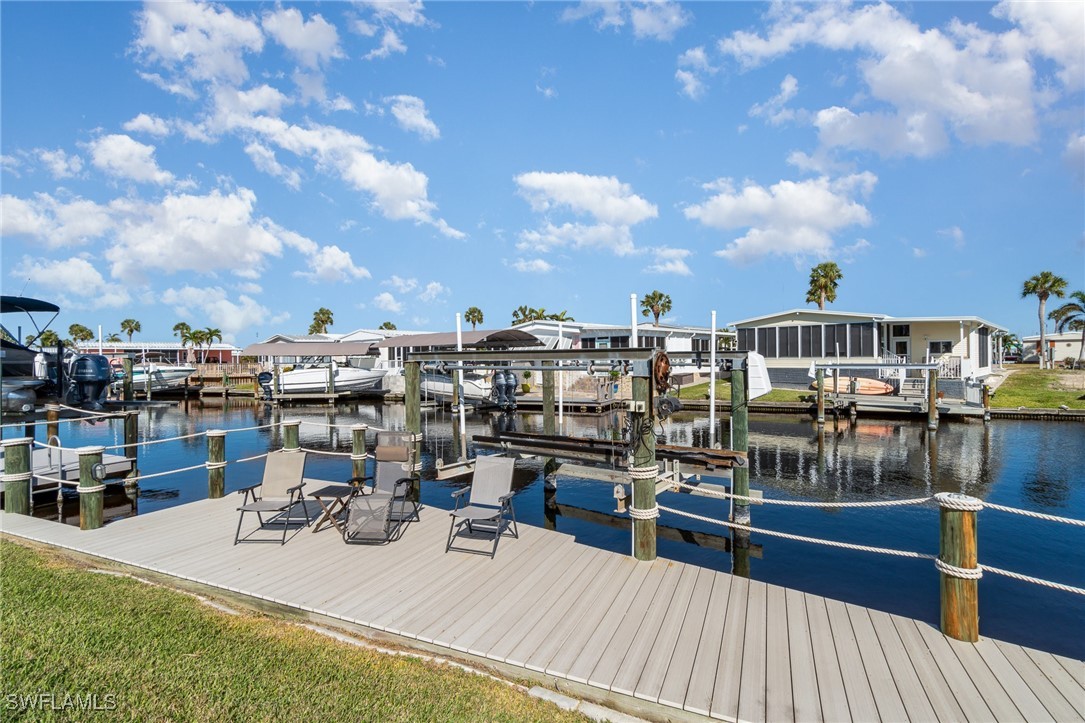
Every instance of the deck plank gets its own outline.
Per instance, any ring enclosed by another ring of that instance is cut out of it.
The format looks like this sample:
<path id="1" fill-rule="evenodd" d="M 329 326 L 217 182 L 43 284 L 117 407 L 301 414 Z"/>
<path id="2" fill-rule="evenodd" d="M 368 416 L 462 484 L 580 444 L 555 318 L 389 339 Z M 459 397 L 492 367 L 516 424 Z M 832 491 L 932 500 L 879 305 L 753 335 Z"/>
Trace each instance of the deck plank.
<path id="1" fill-rule="evenodd" d="M 894 678 L 888 660 L 867 609 L 846 603 L 846 608 L 866 675 L 880 719 L 886 721 L 906 720 L 910 717 Z"/>
<path id="2" fill-rule="evenodd" d="M 996 644 L 1000 651 L 1014 667 L 1015 671 L 1024 679 L 1029 687 L 1042 701 L 1051 719 L 1057 721 L 1085 721 L 1085 693 L 1078 696 L 1077 708 L 1071 703 L 1036 664 L 1026 651 L 1021 646 L 999 642 Z"/>
<path id="3" fill-rule="evenodd" d="M 787 589 L 785 593 L 787 624 L 787 635 L 791 681 L 793 712 L 793 720 L 808 723 L 819 723 L 823 720 L 818 682 L 818 676 L 812 644 L 805 595 L 799 591 Z"/>
<path id="4" fill-rule="evenodd" d="M 826 721 L 851 720 L 842 672 L 842 666 L 838 658 L 828 615 L 825 598 L 811 595 L 805 595 L 807 614 L 809 624 L 811 641 L 818 678 L 818 686 L 823 716 Z"/>
<path id="5" fill-rule="evenodd" d="M 1048 678 L 1051 682 L 1063 695 L 1069 701 L 1076 706 L 1080 706 L 1079 711 L 1085 708 L 1085 681 L 1080 677 L 1076 677 L 1071 671 L 1071 666 L 1063 664 L 1059 657 L 1049 653 L 1025 648 L 1026 652 L 1036 665 Z M 1079 670 L 1084 666 L 1079 663 Z"/>
<path id="6" fill-rule="evenodd" d="M 683 708 L 688 711 L 705 716 L 709 715 L 724 630 L 724 626 L 729 599 L 732 575 L 716 572 L 713 576 L 712 589 L 704 625 L 694 658 Z"/>
<path id="7" fill-rule="evenodd" d="M 766 583 L 751 580 L 749 585 L 744 636 L 742 665 L 740 677 L 739 716 L 741 720 L 754 722 L 766 720 L 767 710 L 766 688 L 767 684 L 767 598 L 768 592 Z"/>
<path id="8" fill-rule="evenodd" d="M 680 578 L 668 609 L 668 613 L 660 626 L 653 644 L 634 690 L 635 697 L 653 701 L 658 701 L 666 676 L 673 665 L 677 670 L 685 666 L 674 661 L 674 657 L 682 630 L 687 620 L 695 629 L 698 637 L 703 626 L 703 612 L 699 617 L 694 610 L 691 615 L 690 606 L 702 571 L 707 578 L 708 572 L 694 566 L 684 566 L 683 574 Z M 687 655 L 687 651 L 681 651 L 680 657 Z"/>
<path id="9" fill-rule="evenodd" d="M 792 721 L 796 720 L 792 682 L 791 657 L 789 638 L 790 632 L 785 588 L 770 584 L 767 588 L 766 615 L 766 655 L 765 716 L 768 721 Z"/>
<path id="10" fill-rule="evenodd" d="M 918 677 L 939 720 L 969 720 L 957 700 L 957 694 L 939 667 L 933 653 L 924 641 L 917 627 L 915 621 L 897 616 L 889 616 L 904 646 L 912 668 Z"/>
<path id="11" fill-rule="evenodd" d="M 932 653 L 935 662 L 947 682 L 963 712 L 963 718 L 972 721 L 990 721 L 999 719 L 986 703 L 986 691 L 982 691 L 977 688 L 968 671 L 954 653 L 947 639 L 937 630 L 928 624 L 913 620 L 908 622 L 918 631 L 924 643 Z"/>
<path id="12" fill-rule="evenodd" d="M 658 702 L 678 708 L 682 708 L 686 700 L 699 643 L 705 635 L 705 629 L 712 623 L 707 618 L 712 593 L 717 575 L 715 571 L 701 568 L 668 667 L 659 694 L 656 698 Z"/>
<path id="13" fill-rule="evenodd" d="M 1006 693 L 1016 708 L 1025 719 L 1031 721 L 1041 721 L 1046 719 L 1050 714 L 1041 702 L 1032 691 L 1021 675 L 1016 672 L 1008 660 L 993 641 L 981 638 L 972 648 L 986 664 L 992 676 Z"/>
<path id="14" fill-rule="evenodd" d="M 733 720 L 737 718 L 739 702 L 740 684 L 743 660 L 743 649 L 749 588 L 749 580 L 735 576 L 732 580 L 722 639 L 720 652 L 709 715 L 713 717 Z"/>
<path id="15" fill-rule="evenodd" d="M 888 613 L 871 610 L 865 610 L 869 617 L 873 630 L 877 637 L 890 675 L 906 712 L 906 716 L 889 719 L 894 720 L 906 719 L 917 721 L 934 720 L 940 717 L 928 699 L 928 693 L 909 657 L 905 645 Z M 877 698 L 877 701 L 881 709 L 881 699 Z"/>
<path id="16" fill-rule="evenodd" d="M 826 608 L 839 661 L 849 708 L 853 720 L 861 721 L 878 720 L 878 711 L 853 628 L 844 603 L 834 600 L 826 599 Z"/>

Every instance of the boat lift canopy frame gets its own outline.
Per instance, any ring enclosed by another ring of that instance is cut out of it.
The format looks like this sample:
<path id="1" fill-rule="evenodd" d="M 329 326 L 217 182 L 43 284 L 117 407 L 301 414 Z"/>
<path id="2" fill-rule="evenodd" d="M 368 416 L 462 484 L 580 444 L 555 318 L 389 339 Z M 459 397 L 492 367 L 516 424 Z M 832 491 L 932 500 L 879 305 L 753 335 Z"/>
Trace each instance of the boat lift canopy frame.
<path id="1" fill-rule="evenodd" d="M 670 360 L 689 359 L 699 367 L 707 363 L 708 352 L 692 351 L 667 351 L 650 347 L 622 347 L 602 349 L 523 349 L 409 352 L 406 361 L 427 364 L 463 364 L 463 371 L 486 369 L 538 370 L 538 365 L 546 363 L 558 364 L 562 370 L 608 371 L 616 370 L 623 374 L 646 377 L 650 376 L 650 362 L 657 353 L 665 353 Z M 748 351 L 723 351 L 717 353 L 717 367 L 724 372 L 737 368 L 747 368 Z"/>

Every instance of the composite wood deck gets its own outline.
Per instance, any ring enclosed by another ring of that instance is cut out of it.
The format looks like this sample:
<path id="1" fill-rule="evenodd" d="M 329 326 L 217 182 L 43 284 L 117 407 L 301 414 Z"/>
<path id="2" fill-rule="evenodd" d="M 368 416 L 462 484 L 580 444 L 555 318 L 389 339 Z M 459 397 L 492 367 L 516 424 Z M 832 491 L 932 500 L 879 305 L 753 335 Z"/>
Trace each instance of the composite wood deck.
<path id="1" fill-rule="evenodd" d="M 425 507 L 399 540 L 385 546 L 345 545 L 335 530 L 301 531 L 285 544 L 233 544 L 238 497 L 205 500 L 118 521 L 93 532 L 25 516 L 0 514 L 0 532 L 64 548 L 216 589 L 416 641 L 449 653 L 580 684 L 575 690 L 631 712 L 665 717 L 760 721 L 926 721 L 1085 721 L 1085 663 L 987 638 L 974 645 L 950 640 L 926 623 L 674 561 L 637 562 L 630 557 L 581 545 L 566 534 L 520 525 L 520 539 L 503 539 L 496 558 L 444 550 L 449 518 L 443 510 Z M 467 540 L 462 543 L 488 549 L 488 542 Z"/>

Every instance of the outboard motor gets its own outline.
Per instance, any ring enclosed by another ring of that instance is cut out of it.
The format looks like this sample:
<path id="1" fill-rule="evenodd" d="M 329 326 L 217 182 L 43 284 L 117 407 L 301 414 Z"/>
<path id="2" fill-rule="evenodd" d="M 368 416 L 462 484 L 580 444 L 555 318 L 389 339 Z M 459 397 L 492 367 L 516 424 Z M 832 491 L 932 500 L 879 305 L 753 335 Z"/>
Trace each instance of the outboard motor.
<path id="1" fill-rule="evenodd" d="M 94 409 L 102 409 L 101 401 L 111 380 L 112 375 L 108 358 L 102 355 L 78 355 L 71 360 L 68 372 L 68 387 L 65 394 L 65 401 L 72 406 L 82 406 Z"/>
<path id="2" fill-rule="evenodd" d="M 265 400 L 271 400 L 273 392 L 271 387 L 274 377 L 274 375 L 270 372 L 265 371 L 259 373 L 257 376 L 257 382 L 259 386 L 263 391 Z"/>
<path id="3" fill-rule="evenodd" d="M 507 403 L 505 409 L 515 409 L 517 405 L 515 398 L 516 389 L 519 383 L 518 376 L 510 370 L 505 372 L 505 392 Z"/>
<path id="4" fill-rule="evenodd" d="M 506 392 L 506 378 L 505 373 L 501 370 L 496 370 L 493 376 L 493 390 L 495 397 L 495 401 L 498 406 L 503 408 L 507 405 Z"/>

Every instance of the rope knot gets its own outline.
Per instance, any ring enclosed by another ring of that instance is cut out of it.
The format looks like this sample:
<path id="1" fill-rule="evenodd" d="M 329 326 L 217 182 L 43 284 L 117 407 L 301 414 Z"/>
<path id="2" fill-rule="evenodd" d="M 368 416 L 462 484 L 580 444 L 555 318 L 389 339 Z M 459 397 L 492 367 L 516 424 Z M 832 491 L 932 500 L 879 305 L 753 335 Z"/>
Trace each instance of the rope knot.
<path id="1" fill-rule="evenodd" d="M 944 508 L 959 511 L 979 511 L 983 509 L 983 502 L 976 498 L 964 494 L 947 492 L 942 492 L 934 495 L 935 499 L 940 506 Z"/>
<path id="2" fill-rule="evenodd" d="M 942 573 L 948 576 L 971 580 L 977 580 L 981 579 L 983 575 L 983 571 L 981 567 L 971 568 L 963 568 L 952 565 L 936 557 L 934 559 L 935 567 Z"/>

